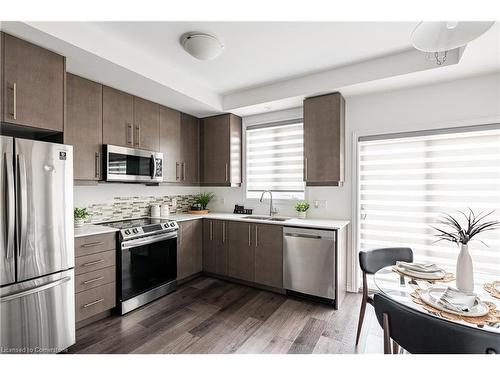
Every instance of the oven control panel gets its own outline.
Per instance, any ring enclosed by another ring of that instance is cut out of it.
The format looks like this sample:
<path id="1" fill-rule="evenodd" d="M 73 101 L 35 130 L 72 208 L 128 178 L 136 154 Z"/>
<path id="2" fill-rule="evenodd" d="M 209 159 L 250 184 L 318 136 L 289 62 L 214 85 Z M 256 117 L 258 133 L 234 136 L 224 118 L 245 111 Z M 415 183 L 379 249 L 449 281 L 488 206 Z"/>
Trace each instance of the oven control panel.
<path id="1" fill-rule="evenodd" d="M 169 221 L 165 222 L 161 222 L 150 224 L 140 227 L 136 227 L 124 229 L 120 231 L 123 239 L 130 239 L 132 238 L 158 234 L 168 232 L 175 231 L 179 228 L 178 224 L 174 221 Z"/>

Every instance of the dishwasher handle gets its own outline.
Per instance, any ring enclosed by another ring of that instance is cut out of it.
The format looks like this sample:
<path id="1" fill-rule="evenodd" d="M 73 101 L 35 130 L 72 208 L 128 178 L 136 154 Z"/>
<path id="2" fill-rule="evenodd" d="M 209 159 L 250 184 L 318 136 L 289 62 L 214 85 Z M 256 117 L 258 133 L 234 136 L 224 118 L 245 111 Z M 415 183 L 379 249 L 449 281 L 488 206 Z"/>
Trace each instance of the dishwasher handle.
<path id="1" fill-rule="evenodd" d="M 321 239 L 322 237 L 323 236 L 315 235 L 306 234 L 288 233 L 283 234 L 286 236 L 293 237 L 307 238 L 312 239 Z"/>

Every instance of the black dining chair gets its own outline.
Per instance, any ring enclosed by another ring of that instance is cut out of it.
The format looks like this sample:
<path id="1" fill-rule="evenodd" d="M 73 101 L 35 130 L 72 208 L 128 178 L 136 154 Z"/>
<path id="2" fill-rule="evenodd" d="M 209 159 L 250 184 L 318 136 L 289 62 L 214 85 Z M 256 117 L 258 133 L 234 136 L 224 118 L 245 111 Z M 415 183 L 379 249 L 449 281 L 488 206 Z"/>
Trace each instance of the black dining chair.
<path id="1" fill-rule="evenodd" d="M 377 319 L 384 331 L 384 354 L 391 354 L 391 339 L 407 351 L 414 354 L 491 354 L 500 353 L 500 334 L 476 328 L 445 320 L 411 308 L 395 301 L 380 293 L 375 293 L 374 298 L 374 306 Z"/>
<path id="2" fill-rule="evenodd" d="M 356 345 L 358 344 L 363 323 L 367 303 L 373 304 L 373 298 L 368 294 L 367 275 L 372 275 L 382 268 L 392 265 L 395 265 L 397 261 L 413 262 L 413 252 L 411 248 L 401 247 L 393 247 L 389 248 L 382 248 L 367 250 L 361 250 L 359 253 L 359 263 L 362 271 L 363 285 L 363 294 L 359 317 L 356 340 Z"/>

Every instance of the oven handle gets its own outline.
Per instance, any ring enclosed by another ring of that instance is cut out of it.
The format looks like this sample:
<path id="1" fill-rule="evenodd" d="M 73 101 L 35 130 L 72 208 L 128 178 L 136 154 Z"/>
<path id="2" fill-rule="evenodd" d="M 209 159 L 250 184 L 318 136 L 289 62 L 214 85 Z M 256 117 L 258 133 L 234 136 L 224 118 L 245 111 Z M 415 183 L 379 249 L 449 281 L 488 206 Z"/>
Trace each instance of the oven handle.
<path id="1" fill-rule="evenodd" d="M 162 241 L 164 240 L 177 238 L 177 232 L 169 232 L 169 233 L 152 236 L 145 237 L 133 240 L 131 240 L 123 241 L 121 245 L 122 250 L 149 244 Z"/>

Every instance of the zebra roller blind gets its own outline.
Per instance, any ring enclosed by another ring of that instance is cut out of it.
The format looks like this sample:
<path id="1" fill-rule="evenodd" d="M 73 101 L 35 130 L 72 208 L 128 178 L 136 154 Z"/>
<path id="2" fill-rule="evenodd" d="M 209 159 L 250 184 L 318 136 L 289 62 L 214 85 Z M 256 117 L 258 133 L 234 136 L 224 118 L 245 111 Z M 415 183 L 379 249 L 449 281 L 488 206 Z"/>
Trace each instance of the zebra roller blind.
<path id="1" fill-rule="evenodd" d="M 266 190 L 272 190 L 274 198 L 283 199 L 304 199 L 303 166 L 303 128 L 302 119 L 291 122 L 250 127 L 246 131 L 246 182 L 247 198 L 259 198 L 262 192 Z"/>
<path id="2" fill-rule="evenodd" d="M 454 272 L 455 265 L 459 250 L 457 245 L 442 241 L 436 243 L 435 230 L 430 227 L 443 212 L 456 216 L 459 210 L 466 212 L 470 207 L 475 213 L 494 211 L 489 218 L 500 220 L 500 125 L 490 125 L 434 132 L 395 135 L 391 137 L 368 137 L 359 139 L 359 188 L 360 218 L 359 241 L 361 249 L 391 246 L 409 246 L 414 250 L 416 261 L 426 261 L 438 264 Z M 485 242 L 473 241 L 468 245 L 474 262 L 475 283 L 500 279 L 500 230 L 482 233 L 477 238 Z"/>

